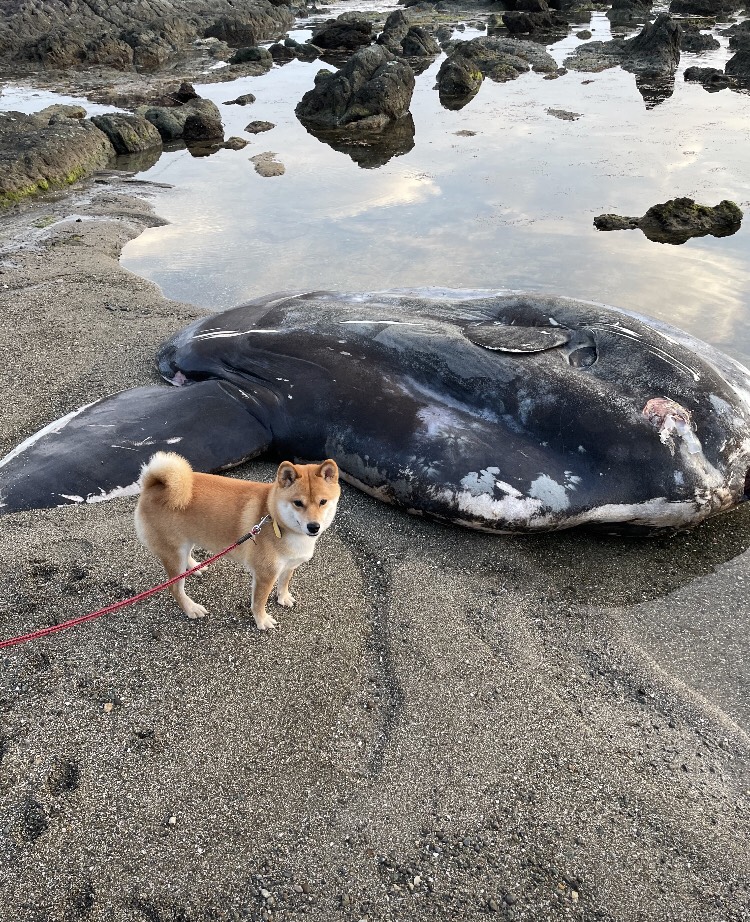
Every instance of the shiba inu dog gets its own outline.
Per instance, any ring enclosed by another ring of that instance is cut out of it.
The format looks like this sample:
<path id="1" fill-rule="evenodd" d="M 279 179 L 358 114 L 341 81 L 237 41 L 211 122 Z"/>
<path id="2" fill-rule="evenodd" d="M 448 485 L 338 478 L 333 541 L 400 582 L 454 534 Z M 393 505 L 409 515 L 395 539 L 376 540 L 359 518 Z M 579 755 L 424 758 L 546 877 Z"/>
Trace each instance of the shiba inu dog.
<path id="1" fill-rule="evenodd" d="M 297 568 L 312 557 L 318 537 L 331 525 L 340 494 L 338 466 L 330 458 L 319 464 L 296 465 L 287 461 L 281 462 L 273 483 L 248 482 L 221 476 L 194 472 L 186 459 L 176 453 L 157 452 L 142 469 L 140 481 L 141 492 L 135 513 L 136 533 L 145 547 L 161 560 L 170 578 L 197 564 L 192 555 L 193 547 L 198 546 L 215 553 L 229 546 L 265 519 L 254 541 L 248 540 L 229 554 L 252 574 L 251 608 L 258 630 L 275 628 L 277 621 L 266 612 L 266 604 L 276 582 L 278 604 L 291 608 L 296 601 L 289 591 L 291 578 Z M 190 619 L 207 615 L 207 610 L 188 596 L 184 589 L 184 579 L 169 587 L 178 604 Z"/>

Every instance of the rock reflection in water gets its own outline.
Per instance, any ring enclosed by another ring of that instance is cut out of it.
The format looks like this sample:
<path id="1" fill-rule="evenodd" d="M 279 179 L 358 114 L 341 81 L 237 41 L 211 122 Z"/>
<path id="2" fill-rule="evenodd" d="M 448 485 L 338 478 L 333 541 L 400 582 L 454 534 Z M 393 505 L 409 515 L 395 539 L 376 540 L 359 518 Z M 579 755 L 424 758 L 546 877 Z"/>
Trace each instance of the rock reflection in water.
<path id="1" fill-rule="evenodd" d="M 364 169 L 373 169 L 383 166 L 395 157 L 404 155 L 414 149 L 415 126 L 411 112 L 404 117 L 387 125 L 380 132 L 366 131 L 358 131 L 355 126 L 342 129 L 321 129 L 305 124 L 308 133 L 334 150 L 348 155 L 357 165 Z"/>

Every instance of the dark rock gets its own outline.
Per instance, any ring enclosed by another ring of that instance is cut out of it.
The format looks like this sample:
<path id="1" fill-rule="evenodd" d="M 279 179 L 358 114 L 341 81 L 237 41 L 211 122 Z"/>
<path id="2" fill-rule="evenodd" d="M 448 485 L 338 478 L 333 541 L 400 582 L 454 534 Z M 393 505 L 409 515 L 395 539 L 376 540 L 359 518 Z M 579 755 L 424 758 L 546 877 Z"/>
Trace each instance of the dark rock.
<path id="1" fill-rule="evenodd" d="M 521 34 L 548 33 L 556 30 L 563 31 L 567 29 L 567 20 L 563 17 L 548 11 L 541 12 L 510 11 L 502 15 L 503 24 L 512 35 Z"/>
<path id="2" fill-rule="evenodd" d="M 733 85 L 734 81 L 721 70 L 714 68 L 705 68 L 694 66 L 686 69 L 684 73 L 684 80 L 690 82 L 700 82 L 708 92 L 713 92 L 718 91 Z"/>
<path id="3" fill-rule="evenodd" d="M 338 128 L 355 123 L 363 130 L 381 130 L 390 122 L 403 118 L 408 111 L 414 88 L 414 73 L 407 63 L 398 60 L 381 45 L 360 49 L 336 74 L 326 70 L 319 72 L 315 79 L 315 87 L 304 95 L 295 111 L 301 122 L 322 128 Z"/>
<path id="4" fill-rule="evenodd" d="M 29 842 L 33 842 L 37 839 L 47 830 L 49 823 L 46 813 L 42 805 L 31 796 L 26 796 L 22 806 L 21 821 L 21 834 L 24 839 Z"/>
<path id="5" fill-rule="evenodd" d="M 10 112 L 0 114 L 0 208 L 37 192 L 66 186 L 108 165 L 115 153 L 109 138 L 90 121 L 54 116 L 50 119 Z"/>
<path id="6" fill-rule="evenodd" d="M 618 64 L 630 72 L 651 77 L 671 77 L 679 64 L 681 28 L 668 14 L 660 14 L 653 23 L 645 25 L 641 32 L 632 39 L 616 39 L 606 42 L 589 42 L 576 49 L 575 53 L 564 62 L 566 67 L 579 71 L 597 72 Z"/>
<path id="7" fill-rule="evenodd" d="M 377 42 L 385 47 L 392 53 L 398 56 L 413 57 L 433 57 L 440 53 L 440 46 L 428 30 L 419 26 L 412 25 L 401 10 L 395 10 L 387 19 L 382 33 L 377 37 Z"/>
<path id="8" fill-rule="evenodd" d="M 613 0 L 611 8 L 607 12 L 607 16 L 613 25 L 631 25 L 637 23 L 645 22 L 649 15 L 653 4 L 653 0 Z"/>
<path id="9" fill-rule="evenodd" d="M 328 20 L 312 32 L 311 43 L 319 48 L 331 50 L 336 49 L 354 50 L 372 42 L 373 38 L 372 23 L 355 13 L 344 13 L 336 19 Z"/>
<path id="10" fill-rule="evenodd" d="M 678 65 L 680 58 L 680 46 L 681 28 L 668 14 L 659 14 L 654 22 L 645 26 L 639 35 L 623 42 L 623 67 L 633 72 L 646 73 L 673 74 Z"/>
<path id="11" fill-rule="evenodd" d="M 555 73 L 557 69 L 556 63 L 543 47 L 533 42 L 492 35 L 477 38 L 467 42 L 458 42 L 441 66 L 437 76 L 437 85 L 442 105 L 450 109 L 462 108 L 478 91 L 483 76 L 499 83 L 514 79 L 531 69 L 543 73 Z"/>
<path id="12" fill-rule="evenodd" d="M 233 44 L 254 44 L 283 35 L 295 21 L 290 6 L 264 0 L 216 0 L 208 5 L 196 0 L 162 0 L 158 3 L 40 3 L 36 0 L 15 0 L 3 4 L 0 20 L 0 60 L 20 60 L 39 63 L 43 68 L 67 69 L 100 65 L 124 70 L 137 69 L 150 71 L 162 67 L 202 36 L 215 37 Z"/>
<path id="13" fill-rule="evenodd" d="M 226 105 L 236 105 L 245 106 L 253 103 L 256 101 L 256 97 L 252 93 L 248 93 L 240 96 L 233 100 L 225 102 Z"/>
<path id="14" fill-rule="evenodd" d="M 295 60 L 296 56 L 293 48 L 280 43 L 274 43 L 268 49 L 273 59 L 274 63 L 279 64 L 283 64 Z"/>
<path id="15" fill-rule="evenodd" d="M 238 65 L 248 63 L 256 63 L 262 66 L 269 71 L 273 65 L 273 60 L 272 56 L 267 48 L 255 46 L 239 48 L 228 60 L 229 65 Z"/>
<path id="16" fill-rule="evenodd" d="M 279 38 L 294 24 L 294 17 L 289 7 L 270 3 L 265 0 L 256 0 L 255 4 L 243 12 L 238 10 L 230 14 L 218 17 L 203 33 L 205 37 L 215 37 L 233 47 L 254 46 L 269 38 Z"/>
<path id="17" fill-rule="evenodd" d="M 187 144 L 213 142 L 223 143 L 224 139 L 223 125 L 220 119 L 207 112 L 198 110 L 190 113 L 186 118 L 183 129 L 183 139 Z"/>
<path id="18" fill-rule="evenodd" d="M 221 124 L 221 116 L 218 107 L 210 100 L 199 98 L 194 98 L 180 105 L 174 106 L 140 106 L 136 111 L 156 127 L 164 142 L 174 141 L 183 139 L 185 124 L 190 115 L 201 114 L 205 119 Z"/>
<path id="19" fill-rule="evenodd" d="M 699 205 L 689 198 L 678 198 L 651 207 L 642 218 L 611 215 L 599 215 L 593 221 L 598 230 L 612 230 L 640 228 L 649 239 L 662 243 L 681 244 L 693 237 L 709 235 L 721 237 L 733 234 L 740 228 L 743 212 L 734 202 L 724 200 L 714 207 Z"/>
<path id="20" fill-rule="evenodd" d="M 750 46 L 740 48 L 728 61 L 725 66 L 725 74 L 734 78 L 738 84 L 744 87 L 750 86 Z"/>
<path id="21" fill-rule="evenodd" d="M 266 121 L 257 120 L 252 122 L 246 126 L 244 130 L 249 133 L 254 134 L 262 133 L 271 130 L 276 126 L 273 123 Z"/>
<path id="22" fill-rule="evenodd" d="M 713 50 L 720 47 L 720 42 L 710 32 L 702 31 L 696 24 L 687 22 L 681 23 L 682 33 L 680 46 L 682 51 L 693 53 L 699 53 L 708 50 Z"/>
<path id="23" fill-rule="evenodd" d="M 120 113 L 110 113 L 93 117 L 90 121 L 108 136 L 115 150 L 118 155 L 131 154 L 162 146 L 162 140 L 159 132 L 143 115 Z"/>
<path id="24" fill-rule="evenodd" d="M 460 109 L 470 102 L 478 92 L 483 80 L 483 74 L 476 62 L 471 60 L 471 55 L 452 55 L 442 63 L 437 75 L 437 86 L 441 104 L 446 108 L 454 110 Z"/>
<path id="25" fill-rule="evenodd" d="M 729 49 L 733 51 L 737 51 L 750 46 L 750 20 L 746 20 L 740 23 L 736 23 L 721 33 L 729 36 Z"/>
<path id="26" fill-rule="evenodd" d="M 240 138 L 236 136 L 233 136 L 226 140 L 223 146 L 226 149 L 235 150 L 239 150 L 243 149 L 247 146 L 248 142 L 244 139 Z"/>
<path id="27" fill-rule="evenodd" d="M 683 16 L 695 16 L 720 17 L 742 9 L 745 5 L 743 0 L 672 0 L 669 7 L 670 13 Z"/>

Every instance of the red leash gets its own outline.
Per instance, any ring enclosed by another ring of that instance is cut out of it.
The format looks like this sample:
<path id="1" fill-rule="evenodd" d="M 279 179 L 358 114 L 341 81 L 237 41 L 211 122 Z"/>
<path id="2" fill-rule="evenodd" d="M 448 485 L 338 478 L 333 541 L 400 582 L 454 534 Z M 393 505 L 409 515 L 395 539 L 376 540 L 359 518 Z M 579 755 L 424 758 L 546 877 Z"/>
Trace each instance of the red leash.
<path id="1" fill-rule="evenodd" d="M 253 540 L 260 530 L 260 526 L 256 524 L 250 532 L 242 537 L 235 543 L 205 561 L 157 586 L 144 591 L 134 596 L 110 605 L 97 611 L 23 635 L 0 642 L 0 649 L 12 646 L 48 635 L 99 617 L 103 615 L 144 599 L 170 586 L 180 580 L 207 566 L 228 553 L 249 539 Z"/>

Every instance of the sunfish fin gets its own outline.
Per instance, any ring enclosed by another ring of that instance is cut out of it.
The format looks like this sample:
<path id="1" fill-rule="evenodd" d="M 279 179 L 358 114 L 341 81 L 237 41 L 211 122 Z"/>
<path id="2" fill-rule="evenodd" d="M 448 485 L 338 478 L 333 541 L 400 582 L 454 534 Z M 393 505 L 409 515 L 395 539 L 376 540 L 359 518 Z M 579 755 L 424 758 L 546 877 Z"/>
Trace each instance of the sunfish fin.
<path id="1" fill-rule="evenodd" d="M 208 380 L 182 387 L 151 386 L 124 391 L 90 404 L 45 427 L 0 460 L 0 513 L 86 502 L 91 503 L 137 492 L 141 466 L 158 450 L 176 451 L 186 457 L 197 471 L 215 471 L 231 467 L 264 452 L 273 440 L 259 400 L 251 399 L 238 388 L 220 380 Z"/>

